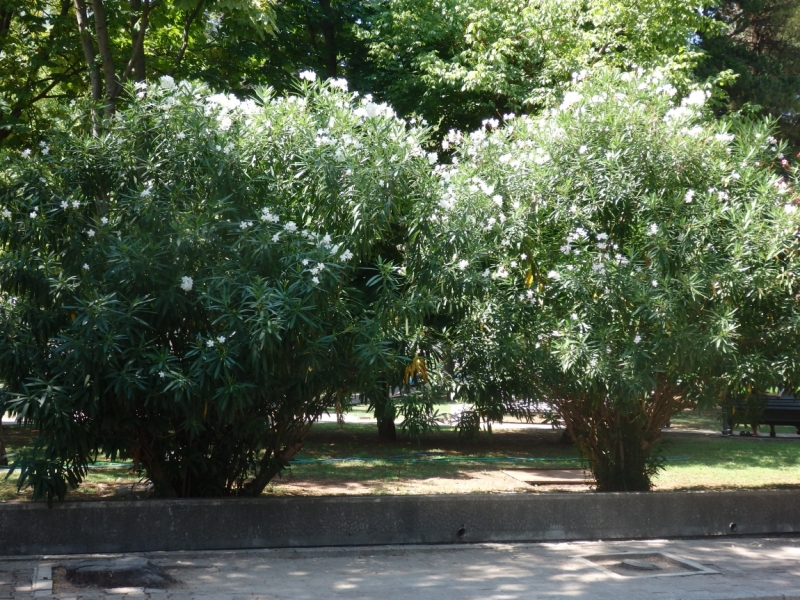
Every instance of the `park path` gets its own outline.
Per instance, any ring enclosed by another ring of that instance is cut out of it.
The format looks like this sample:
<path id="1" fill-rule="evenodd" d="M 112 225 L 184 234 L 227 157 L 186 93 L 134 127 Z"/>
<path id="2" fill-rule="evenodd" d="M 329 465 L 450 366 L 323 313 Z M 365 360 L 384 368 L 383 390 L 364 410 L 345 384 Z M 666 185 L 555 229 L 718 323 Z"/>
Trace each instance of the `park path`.
<path id="1" fill-rule="evenodd" d="M 727 537 L 686 540 L 673 540 L 520 544 L 469 544 L 434 546 L 388 546 L 283 550 L 151 553 L 144 555 L 173 574 L 181 582 L 167 591 L 127 588 L 99 591 L 67 587 L 56 578 L 54 595 L 45 590 L 34 593 L 31 588 L 35 567 L 54 566 L 87 557 L 25 557 L 0 559 L 0 599 L 27 600 L 43 597 L 64 600 L 158 599 L 167 600 L 317 600 L 332 599 L 419 600 L 668 599 L 698 600 L 767 599 L 800 599 L 800 537 Z M 689 575 L 621 578 L 575 557 L 624 552 L 666 552 L 710 572 Z"/>

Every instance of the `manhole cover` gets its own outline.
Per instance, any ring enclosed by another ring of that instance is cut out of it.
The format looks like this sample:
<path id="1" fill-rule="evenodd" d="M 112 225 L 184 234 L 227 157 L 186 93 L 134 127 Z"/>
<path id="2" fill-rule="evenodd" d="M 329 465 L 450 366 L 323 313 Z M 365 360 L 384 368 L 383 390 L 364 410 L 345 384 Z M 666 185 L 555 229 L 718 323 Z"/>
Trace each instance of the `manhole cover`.
<path id="1" fill-rule="evenodd" d="M 694 561 L 663 552 L 649 552 L 647 553 L 629 553 L 601 554 L 573 557 L 615 578 L 630 578 L 653 577 L 718 573 Z"/>

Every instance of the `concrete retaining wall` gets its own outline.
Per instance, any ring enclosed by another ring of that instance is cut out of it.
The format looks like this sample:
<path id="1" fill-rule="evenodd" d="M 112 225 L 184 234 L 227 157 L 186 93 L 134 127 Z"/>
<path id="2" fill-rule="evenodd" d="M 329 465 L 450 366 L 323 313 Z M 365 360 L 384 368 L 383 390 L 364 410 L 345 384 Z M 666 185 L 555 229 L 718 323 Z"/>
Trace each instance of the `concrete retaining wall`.
<path id="1" fill-rule="evenodd" d="M 174 550 L 196 550 L 345 545 L 486 542 L 673 537 L 800 532 L 800 490 L 760 491 L 624 493 L 599 494 L 594 493 L 411 496 L 164 500 L 56 503 L 51 510 L 41 504 L 0 504 L 0 555 L 53 554 Z"/>

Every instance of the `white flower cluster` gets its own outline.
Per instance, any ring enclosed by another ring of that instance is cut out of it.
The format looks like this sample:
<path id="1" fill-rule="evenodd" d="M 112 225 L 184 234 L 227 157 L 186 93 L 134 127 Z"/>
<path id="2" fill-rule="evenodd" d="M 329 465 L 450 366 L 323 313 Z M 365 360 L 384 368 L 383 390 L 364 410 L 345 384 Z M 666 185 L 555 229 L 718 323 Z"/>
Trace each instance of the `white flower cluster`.
<path id="1" fill-rule="evenodd" d="M 277 223 L 280 221 L 280 217 L 272 213 L 270 207 L 264 207 L 261 211 L 261 220 L 265 222 L 273 223 Z"/>
<path id="2" fill-rule="evenodd" d="M 309 81 L 307 82 L 312 82 L 316 81 L 317 77 L 315 71 L 305 70 L 300 72 L 298 76 L 300 80 Z"/>
<path id="3" fill-rule="evenodd" d="M 583 98 L 581 94 L 577 92 L 571 91 L 567 91 L 564 96 L 560 108 L 562 111 L 568 109 L 582 100 Z"/>
<path id="4" fill-rule="evenodd" d="M 192 290 L 194 281 L 192 277 L 188 276 L 184 276 L 181 278 L 181 282 L 180 286 L 183 291 L 188 292 Z"/>
<path id="5" fill-rule="evenodd" d="M 395 113 L 393 109 L 385 103 L 374 103 L 368 95 L 362 102 L 360 107 L 355 110 L 354 114 L 362 118 L 369 119 L 384 116 L 391 118 L 395 117 Z"/>

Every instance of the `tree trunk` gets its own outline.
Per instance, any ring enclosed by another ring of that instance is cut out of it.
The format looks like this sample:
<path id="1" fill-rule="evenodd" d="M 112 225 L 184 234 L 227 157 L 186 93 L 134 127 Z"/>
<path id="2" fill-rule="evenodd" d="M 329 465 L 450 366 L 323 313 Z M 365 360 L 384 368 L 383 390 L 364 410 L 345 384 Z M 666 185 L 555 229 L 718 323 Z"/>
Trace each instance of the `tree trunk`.
<path id="1" fill-rule="evenodd" d="M 396 414 L 394 405 L 389 395 L 389 389 L 386 385 L 379 393 L 379 397 L 375 400 L 374 404 L 380 442 L 395 442 L 397 439 L 396 427 L 394 421 Z"/>
<path id="2" fill-rule="evenodd" d="M 335 32 L 335 24 L 331 7 L 330 0 L 320 0 L 320 6 L 324 17 L 320 27 L 322 31 L 325 44 L 325 54 L 324 58 L 326 70 L 326 77 L 333 78 L 337 77 L 338 59 Z"/>
<path id="3" fill-rule="evenodd" d="M 74 0 L 78 27 L 85 59 L 87 64 L 91 87 L 92 97 L 95 101 L 99 101 L 102 97 L 102 86 L 96 60 L 96 56 L 91 34 L 89 30 L 88 19 L 85 2 L 84 0 Z"/>
<path id="4" fill-rule="evenodd" d="M 0 412 L 0 466 L 8 466 L 8 459 L 6 456 L 6 452 L 4 444 L 2 418 L 3 414 L 4 413 Z"/>
<path id="5" fill-rule="evenodd" d="M 131 14 L 130 21 L 130 33 L 132 46 L 133 50 L 131 59 L 133 68 L 134 80 L 140 82 L 146 80 L 146 72 L 145 53 L 136 51 L 140 32 L 144 24 L 143 19 L 144 15 L 142 9 L 142 0 L 130 0 L 130 10 Z"/>
<path id="6" fill-rule="evenodd" d="M 97 37 L 98 49 L 101 60 L 105 90 L 105 98 L 106 104 L 105 109 L 107 114 L 113 114 L 115 107 L 115 103 L 118 92 L 118 85 L 109 36 L 103 0 L 92 0 L 92 6 L 94 14 L 95 28 L 95 32 Z"/>
<path id="7" fill-rule="evenodd" d="M 4 43 L 4 39 L 6 35 L 10 28 L 12 19 L 13 13 L 10 9 L 5 8 L 0 10 L 0 50 L 2 50 Z"/>
<path id="8" fill-rule="evenodd" d="M 282 471 L 284 465 L 288 463 L 302 448 L 303 445 L 302 440 L 294 440 L 285 447 L 280 453 L 279 460 L 272 460 L 273 452 L 267 450 L 261 460 L 259 471 L 255 477 L 244 485 L 239 494 L 240 496 L 253 497 L 260 496 L 270 481 Z M 305 437 L 304 432 L 300 437 Z"/>
<path id="9" fill-rule="evenodd" d="M 575 441 L 581 454 L 588 460 L 591 471 L 595 478 L 597 491 L 605 492 L 618 491 L 649 491 L 652 487 L 652 477 L 662 468 L 657 454 L 663 426 L 683 404 L 683 397 L 668 388 L 657 387 L 654 396 L 647 400 L 630 399 L 624 402 L 615 400 L 607 396 L 577 396 L 569 397 L 565 394 L 555 403 L 559 413 L 566 423 L 568 433 Z"/>

